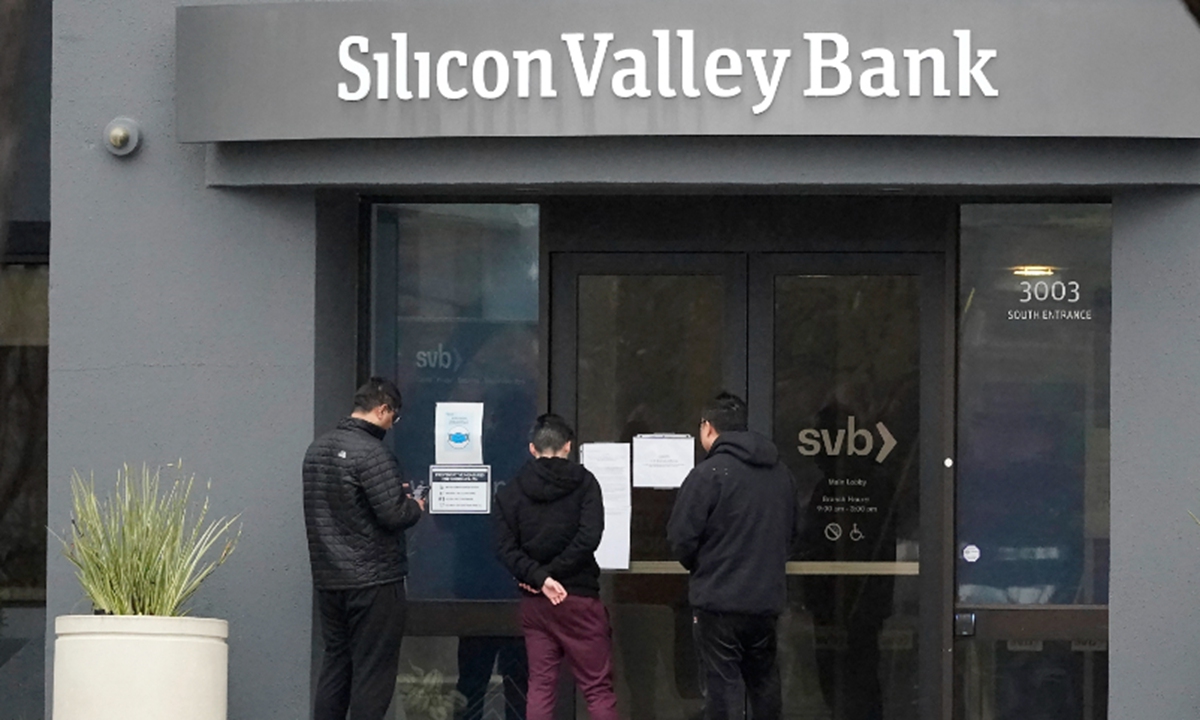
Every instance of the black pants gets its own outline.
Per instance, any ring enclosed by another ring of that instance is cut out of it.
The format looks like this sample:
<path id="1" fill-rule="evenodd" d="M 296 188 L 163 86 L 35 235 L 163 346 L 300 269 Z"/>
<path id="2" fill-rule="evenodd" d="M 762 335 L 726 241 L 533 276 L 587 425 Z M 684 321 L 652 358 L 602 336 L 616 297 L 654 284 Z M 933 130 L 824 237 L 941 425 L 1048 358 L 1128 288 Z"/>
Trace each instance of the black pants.
<path id="1" fill-rule="evenodd" d="M 316 591 L 325 649 L 314 705 L 314 720 L 345 720 L 349 709 L 351 720 L 383 720 L 395 691 L 401 642 L 406 620 L 406 595 L 404 581 L 353 590 Z"/>
<path id="2" fill-rule="evenodd" d="M 705 697 L 705 716 L 707 720 L 739 719 L 745 717 L 748 704 L 752 720 L 780 720 L 782 707 L 782 690 L 776 657 L 777 645 L 776 633 L 777 617 L 770 615 L 753 615 L 710 612 L 695 609 L 693 627 L 701 670 L 701 679 Z"/>
<path id="3" fill-rule="evenodd" d="M 515 636 L 464 636 L 459 639 L 457 654 L 459 679 L 455 688 L 465 697 L 465 705 L 456 715 L 457 720 L 482 720 L 487 699 L 488 687 L 494 667 L 503 679 L 504 705 L 504 720 L 524 720 L 526 716 L 526 700 L 528 689 L 528 662 L 523 638 Z"/>

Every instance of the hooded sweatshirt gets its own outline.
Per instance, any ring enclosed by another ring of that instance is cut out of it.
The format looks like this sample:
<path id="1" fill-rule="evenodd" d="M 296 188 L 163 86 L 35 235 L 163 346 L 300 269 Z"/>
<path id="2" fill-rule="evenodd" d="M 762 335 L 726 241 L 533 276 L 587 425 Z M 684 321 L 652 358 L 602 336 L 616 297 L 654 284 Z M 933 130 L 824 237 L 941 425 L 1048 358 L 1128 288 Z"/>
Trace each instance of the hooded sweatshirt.
<path id="1" fill-rule="evenodd" d="M 525 464 L 514 479 L 497 492 L 494 512 L 498 558 L 519 582 L 539 589 L 548 576 L 562 584 L 569 594 L 599 598 L 599 569 L 594 556 L 602 535 L 604 524 L 604 510 L 600 487 L 594 476 L 580 464 L 561 458 L 536 458 Z"/>
<path id="2" fill-rule="evenodd" d="M 780 462 L 775 444 L 759 433 L 727 431 L 717 437 L 704 460 L 688 474 L 678 494 L 667 528 L 668 540 L 674 555 L 690 573 L 689 601 L 693 608 L 714 612 L 779 615 L 786 602 L 786 566 L 798 529 L 797 487 L 791 471 Z"/>

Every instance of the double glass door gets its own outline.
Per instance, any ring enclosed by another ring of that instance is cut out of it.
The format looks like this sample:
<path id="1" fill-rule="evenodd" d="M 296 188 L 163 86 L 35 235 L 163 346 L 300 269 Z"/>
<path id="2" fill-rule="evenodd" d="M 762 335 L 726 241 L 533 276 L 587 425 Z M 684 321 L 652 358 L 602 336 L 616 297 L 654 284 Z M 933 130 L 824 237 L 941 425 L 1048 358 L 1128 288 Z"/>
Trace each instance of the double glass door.
<path id="1" fill-rule="evenodd" d="M 948 701 L 951 592 L 943 541 L 950 509 L 946 446 L 943 256 L 935 253 L 553 253 L 551 259 L 550 408 L 574 422 L 580 442 L 627 442 L 642 433 L 696 433 L 702 404 L 724 389 L 748 399 L 751 429 L 770 437 L 797 477 L 811 478 L 801 490 L 805 526 L 802 541 L 788 565 L 788 603 L 779 623 L 785 717 L 856 720 L 940 718 Z M 605 573 L 603 583 L 613 620 L 618 693 L 622 717 L 662 720 L 696 717 L 702 706 L 684 570 L 670 556 L 664 531 L 677 491 L 633 486 L 630 569 Z"/>

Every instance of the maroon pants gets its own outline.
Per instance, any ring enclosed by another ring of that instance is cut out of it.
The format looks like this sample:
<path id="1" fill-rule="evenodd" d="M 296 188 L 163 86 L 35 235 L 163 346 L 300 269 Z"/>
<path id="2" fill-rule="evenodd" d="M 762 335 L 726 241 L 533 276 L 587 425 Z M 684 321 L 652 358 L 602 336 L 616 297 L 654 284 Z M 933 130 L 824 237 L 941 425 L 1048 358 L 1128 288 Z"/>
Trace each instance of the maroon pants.
<path id="1" fill-rule="evenodd" d="M 521 620 L 526 644 L 529 666 L 527 720 L 553 720 L 560 666 L 564 657 L 570 662 L 577 683 L 586 701 L 591 720 L 617 720 L 615 693 L 613 687 L 611 632 L 607 610 L 599 599 L 570 595 L 556 607 L 543 595 L 521 599 Z"/>

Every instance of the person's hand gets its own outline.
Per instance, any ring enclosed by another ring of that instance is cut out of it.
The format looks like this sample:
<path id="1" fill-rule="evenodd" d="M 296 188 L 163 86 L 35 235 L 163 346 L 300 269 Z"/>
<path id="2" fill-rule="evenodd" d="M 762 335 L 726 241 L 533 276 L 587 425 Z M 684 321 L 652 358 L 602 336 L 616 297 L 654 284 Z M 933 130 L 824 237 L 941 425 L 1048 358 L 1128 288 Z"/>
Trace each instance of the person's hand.
<path id="1" fill-rule="evenodd" d="M 424 499 L 413 497 L 414 500 L 418 505 L 423 513 L 426 508 L 426 503 Z"/>
<path id="2" fill-rule="evenodd" d="M 566 589 L 557 581 L 552 578 L 547 578 L 543 584 L 541 591 L 552 603 L 553 605 L 557 605 L 564 601 L 568 595 Z"/>

